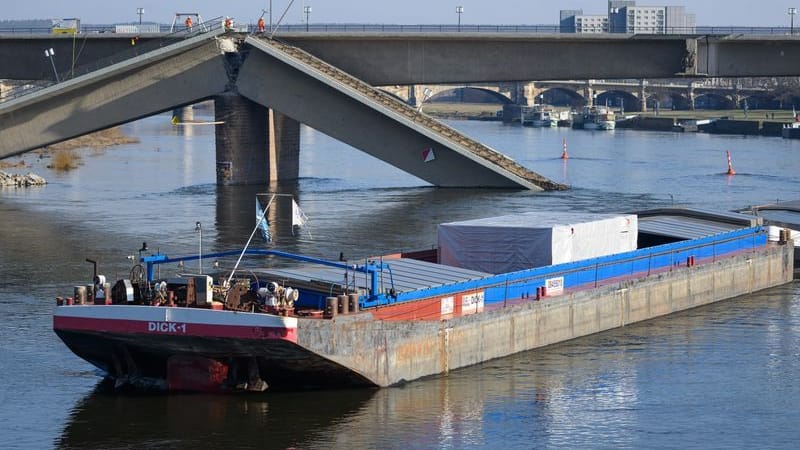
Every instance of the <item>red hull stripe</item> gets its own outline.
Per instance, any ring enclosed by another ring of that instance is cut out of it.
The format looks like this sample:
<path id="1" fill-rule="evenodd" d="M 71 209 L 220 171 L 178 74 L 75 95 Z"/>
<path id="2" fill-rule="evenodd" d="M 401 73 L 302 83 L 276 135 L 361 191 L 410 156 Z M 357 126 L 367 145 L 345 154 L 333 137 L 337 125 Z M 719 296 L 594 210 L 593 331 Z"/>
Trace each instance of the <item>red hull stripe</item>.
<path id="1" fill-rule="evenodd" d="M 190 336 L 224 338 L 258 339 L 278 339 L 297 343 L 297 328 L 279 327 L 245 326 L 210 324 L 182 322 L 148 321 L 70 317 L 54 316 L 54 329 L 69 331 L 90 331 L 100 333 L 106 332 L 113 333 L 176 336 Z"/>

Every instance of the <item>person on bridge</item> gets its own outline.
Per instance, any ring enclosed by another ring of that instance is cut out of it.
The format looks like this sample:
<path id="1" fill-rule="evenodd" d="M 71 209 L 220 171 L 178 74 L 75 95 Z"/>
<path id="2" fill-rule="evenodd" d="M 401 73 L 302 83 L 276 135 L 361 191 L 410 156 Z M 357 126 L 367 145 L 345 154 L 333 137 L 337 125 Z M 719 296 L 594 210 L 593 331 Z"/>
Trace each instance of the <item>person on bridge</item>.
<path id="1" fill-rule="evenodd" d="M 265 31 L 265 22 L 263 18 L 264 17 L 260 17 L 257 23 L 258 32 L 260 33 L 264 33 Z"/>
<path id="2" fill-rule="evenodd" d="M 224 23 L 224 28 L 226 31 L 231 30 L 232 26 L 232 21 L 230 17 L 226 17 Z"/>
<path id="3" fill-rule="evenodd" d="M 191 17 L 187 17 L 185 20 L 185 25 L 187 29 L 187 30 L 191 31 L 193 26 L 193 22 Z"/>

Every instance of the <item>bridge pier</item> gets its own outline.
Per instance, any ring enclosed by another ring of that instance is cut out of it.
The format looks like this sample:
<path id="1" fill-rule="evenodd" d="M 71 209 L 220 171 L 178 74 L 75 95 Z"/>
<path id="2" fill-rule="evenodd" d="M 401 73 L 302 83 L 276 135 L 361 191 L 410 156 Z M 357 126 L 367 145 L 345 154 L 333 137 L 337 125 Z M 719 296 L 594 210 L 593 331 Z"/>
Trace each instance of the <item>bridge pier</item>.
<path id="1" fill-rule="evenodd" d="M 642 79 L 640 83 L 640 94 L 639 98 L 640 102 L 640 112 L 647 112 L 647 96 L 646 92 L 647 80 Z"/>
<path id="2" fill-rule="evenodd" d="M 584 87 L 584 97 L 586 104 L 590 106 L 594 106 L 594 100 L 595 90 L 592 86 L 591 81 L 589 81 Z"/>
<path id="3" fill-rule="evenodd" d="M 268 182 L 296 179 L 299 174 L 299 123 L 279 113 L 270 111 L 265 107 L 237 94 L 227 93 L 214 97 L 215 109 L 215 120 L 225 122 L 216 126 L 216 147 L 217 185 L 262 185 Z"/>
<path id="4" fill-rule="evenodd" d="M 537 96 L 539 92 L 536 87 L 534 82 L 520 82 L 516 84 L 516 94 L 513 100 L 517 105 L 526 106 L 531 106 L 535 104 Z"/>

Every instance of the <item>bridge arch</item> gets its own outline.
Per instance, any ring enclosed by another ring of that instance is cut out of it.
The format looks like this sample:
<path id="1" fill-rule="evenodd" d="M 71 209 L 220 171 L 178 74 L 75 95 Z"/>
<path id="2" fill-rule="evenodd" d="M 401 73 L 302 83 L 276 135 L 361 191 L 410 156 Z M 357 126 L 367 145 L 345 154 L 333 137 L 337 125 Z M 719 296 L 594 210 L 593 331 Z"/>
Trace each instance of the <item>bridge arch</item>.
<path id="1" fill-rule="evenodd" d="M 744 107 L 744 101 L 746 101 L 749 109 L 778 109 L 781 105 L 780 101 L 772 95 L 765 93 L 753 93 L 753 94 L 743 97 L 739 107 Z"/>
<path id="2" fill-rule="evenodd" d="M 605 105 L 606 104 L 611 107 L 622 109 L 626 111 L 641 111 L 641 106 L 639 98 L 629 92 L 622 90 L 609 90 L 597 95 L 597 104 Z"/>
<path id="3" fill-rule="evenodd" d="M 444 90 L 430 97 L 427 102 L 435 103 L 439 102 L 444 103 L 480 103 L 503 104 L 510 104 L 514 102 L 508 97 L 495 91 L 489 89 L 474 87 L 458 87 Z"/>
<path id="4" fill-rule="evenodd" d="M 724 110 L 737 108 L 736 102 L 727 96 L 714 93 L 703 93 L 703 94 L 696 96 L 694 102 L 696 110 L 697 109 Z"/>
<path id="5" fill-rule="evenodd" d="M 538 95 L 543 97 L 537 98 L 537 103 L 540 103 L 542 99 L 547 104 L 557 106 L 567 106 L 574 109 L 581 109 L 586 103 L 586 101 L 582 95 L 572 89 L 560 87 L 554 87 L 541 91 Z"/>

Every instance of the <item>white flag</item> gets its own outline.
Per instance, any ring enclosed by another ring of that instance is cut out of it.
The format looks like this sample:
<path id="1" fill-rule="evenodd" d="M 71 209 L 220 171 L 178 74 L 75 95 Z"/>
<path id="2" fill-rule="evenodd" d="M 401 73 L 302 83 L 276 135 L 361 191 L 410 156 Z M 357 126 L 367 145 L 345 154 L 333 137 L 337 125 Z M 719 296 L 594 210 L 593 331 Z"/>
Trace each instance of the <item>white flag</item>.
<path id="1" fill-rule="evenodd" d="M 307 221 L 307 217 L 303 211 L 301 210 L 299 206 L 293 198 L 292 201 L 292 226 L 303 227 Z"/>

